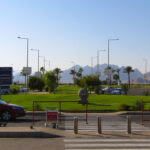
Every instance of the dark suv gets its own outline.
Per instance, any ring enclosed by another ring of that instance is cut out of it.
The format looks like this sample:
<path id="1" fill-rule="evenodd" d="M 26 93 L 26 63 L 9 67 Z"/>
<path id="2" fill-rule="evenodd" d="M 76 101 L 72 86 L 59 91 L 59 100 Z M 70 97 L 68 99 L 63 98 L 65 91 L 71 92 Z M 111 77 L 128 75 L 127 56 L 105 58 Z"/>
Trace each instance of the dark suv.
<path id="1" fill-rule="evenodd" d="M 12 120 L 10 119 L 15 119 L 17 117 L 25 116 L 25 111 L 23 107 L 16 105 L 12 104 L 8 104 L 5 102 L 1 100 L 0 101 L 0 116 L 2 120 L 7 121 Z"/>

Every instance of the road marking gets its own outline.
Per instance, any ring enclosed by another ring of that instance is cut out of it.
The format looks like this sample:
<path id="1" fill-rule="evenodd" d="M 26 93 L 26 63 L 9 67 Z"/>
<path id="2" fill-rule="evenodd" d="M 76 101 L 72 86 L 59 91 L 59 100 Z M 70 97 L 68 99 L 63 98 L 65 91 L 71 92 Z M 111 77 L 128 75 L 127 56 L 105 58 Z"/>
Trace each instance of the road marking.
<path id="1" fill-rule="evenodd" d="M 124 148 L 122 147 L 131 148 L 135 148 L 136 147 L 140 148 L 143 147 L 141 148 L 146 147 L 150 147 L 150 144 L 144 143 L 140 144 L 142 143 L 135 143 L 137 144 L 133 143 L 124 143 L 120 144 L 112 143 L 114 144 L 111 143 L 107 144 L 109 143 L 103 144 L 95 144 L 97 143 L 93 144 L 94 143 L 90 144 L 87 144 L 89 143 L 85 144 L 84 143 L 82 144 L 65 144 L 65 147 L 80 148 L 78 147 L 83 148 L 88 148 L 86 147 L 90 148 L 93 147 L 91 148 L 95 147 L 94 148 L 100 147 L 98 148 L 103 147 L 101 148 L 105 147 L 118 148 Z"/>
<path id="2" fill-rule="evenodd" d="M 73 143 L 78 142 L 150 142 L 150 139 L 64 139 L 64 142 L 75 142 Z"/>

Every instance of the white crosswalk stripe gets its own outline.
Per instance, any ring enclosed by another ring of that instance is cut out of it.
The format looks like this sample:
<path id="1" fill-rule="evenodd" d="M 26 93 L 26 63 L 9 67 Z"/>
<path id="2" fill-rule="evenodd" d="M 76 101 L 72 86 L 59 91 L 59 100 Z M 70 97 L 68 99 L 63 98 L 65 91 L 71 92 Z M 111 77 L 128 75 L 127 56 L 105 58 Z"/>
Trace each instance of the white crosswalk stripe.
<path id="1" fill-rule="evenodd" d="M 150 139 L 64 139 L 65 145 L 65 150 L 97 150 L 111 150 L 116 148 L 118 150 L 139 150 L 137 149 L 144 150 L 150 150 Z"/>

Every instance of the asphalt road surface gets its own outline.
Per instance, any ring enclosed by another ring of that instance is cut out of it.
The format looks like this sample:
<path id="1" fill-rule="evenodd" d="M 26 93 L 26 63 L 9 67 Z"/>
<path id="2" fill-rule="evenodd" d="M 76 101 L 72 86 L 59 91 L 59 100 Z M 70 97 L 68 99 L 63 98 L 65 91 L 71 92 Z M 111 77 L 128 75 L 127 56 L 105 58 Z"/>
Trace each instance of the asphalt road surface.
<path id="1" fill-rule="evenodd" d="M 59 128 L 66 130 L 73 130 L 74 126 L 74 121 L 73 123 L 74 117 L 78 117 L 79 119 L 79 130 L 97 130 L 97 116 L 101 116 L 102 120 L 102 129 L 105 130 L 120 130 L 124 131 L 127 130 L 127 115 L 129 114 L 115 114 L 111 113 L 107 114 L 88 114 L 88 124 L 86 123 L 85 116 L 86 115 L 82 113 L 80 114 L 73 113 L 75 114 L 67 113 L 63 113 L 65 114 L 62 114 L 61 122 L 59 122 Z M 33 119 L 32 113 L 30 111 L 25 117 L 17 118 L 16 120 L 8 121 L 10 122 L 5 122 L 1 121 L 0 124 L 7 124 L 8 127 L 29 127 L 32 125 L 33 125 L 32 119 Z M 141 115 L 139 114 L 134 114 L 130 115 L 132 122 L 132 130 L 138 130 L 145 131 L 150 129 L 150 121 L 148 122 L 144 122 L 144 125 L 141 124 Z M 44 112 L 42 113 L 36 113 L 34 116 L 34 126 L 41 127 L 43 127 L 45 124 L 46 120 L 46 116 Z M 150 115 L 145 115 L 144 118 L 149 119 L 150 119 Z M 48 122 L 49 125 L 51 122 Z M 54 121 L 53 122 L 57 122 L 55 121 Z"/>

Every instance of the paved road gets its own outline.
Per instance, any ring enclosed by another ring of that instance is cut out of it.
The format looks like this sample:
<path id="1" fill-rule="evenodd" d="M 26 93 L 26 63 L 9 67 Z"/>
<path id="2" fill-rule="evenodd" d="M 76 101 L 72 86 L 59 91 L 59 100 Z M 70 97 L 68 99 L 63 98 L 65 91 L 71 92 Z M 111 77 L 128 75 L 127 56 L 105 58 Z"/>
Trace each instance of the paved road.
<path id="1" fill-rule="evenodd" d="M 35 139 L 29 138 L 1 138 L 0 141 L 0 149 L 3 150 L 64 150 L 64 143 L 62 138 L 34 138 Z"/>
<path id="2" fill-rule="evenodd" d="M 150 148 L 150 140 L 148 139 L 64 139 L 65 146 L 65 150 L 86 150 L 84 149 L 91 150 L 110 150 L 114 149 L 121 150 L 139 150 L 137 149 L 144 150 L 149 150 Z"/>
<path id="3" fill-rule="evenodd" d="M 119 131 L 117 130 L 123 131 L 127 131 L 127 116 L 123 115 L 124 116 L 118 115 L 101 115 L 102 121 L 102 130 L 105 131 Z M 86 121 L 83 121 L 83 116 L 77 116 L 79 119 L 79 130 L 97 130 L 97 117 L 95 116 L 89 116 L 88 119 L 88 124 L 86 124 Z M 140 115 L 133 115 L 131 116 L 132 122 L 132 130 L 135 131 L 149 131 L 150 129 L 150 124 L 146 126 L 141 124 L 140 117 Z M 59 126 L 66 130 L 73 130 L 74 124 L 74 122 L 72 121 L 65 121 Z M 73 116 L 67 116 L 66 119 L 68 120 L 67 118 L 73 119 Z"/>
<path id="4" fill-rule="evenodd" d="M 68 120 L 66 121 L 62 121 L 60 125 L 59 123 L 59 127 L 66 130 L 73 130 L 73 125 L 74 127 L 73 121 L 74 117 L 78 117 L 79 119 L 79 130 L 97 130 L 97 114 L 91 114 L 88 115 L 88 124 L 86 124 L 85 118 L 85 114 L 71 114 L 67 113 L 69 114 L 64 114 L 62 119 Z M 117 114 L 113 115 L 113 113 L 111 114 L 98 114 L 99 115 L 102 117 L 102 129 L 105 130 L 119 130 L 126 131 L 127 129 L 127 116 L 125 115 L 119 115 Z M 28 113 L 26 117 L 19 118 L 14 121 L 11 121 L 7 123 L 7 126 L 10 127 L 28 127 L 32 125 L 32 113 Z M 139 115 L 131 115 L 132 121 L 132 129 L 136 131 L 136 130 L 149 131 L 150 129 L 150 123 L 142 125 L 141 122 L 141 116 Z M 35 115 L 35 120 L 34 125 L 39 127 L 43 127 L 45 123 L 46 118 L 45 113 L 40 113 Z M 145 117 L 150 118 L 150 114 Z M 84 118 L 84 122 L 83 120 Z"/>
<path id="5" fill-rule="evenodd" d="M 88 138 L 76 138 L 70 139 L 56 138 L 58 139 L 53 138 L 43 139 L 39 139 L 33 138 L 35 139 L 25 138 L 16 138 L 12 139 L 12 138 L 7 139 L 5 138 L 1 138 L 0 141 L 1 148 L 5 150 L 49 150 L 93 150 L 115 150 L 113 149 L 122 150 L 139 150 L 137 149 L 144 150 L 149 150 L 150 148 L 150 140 L 148 139 L 104 139 L 96 138 L 92 139 Z"/>

